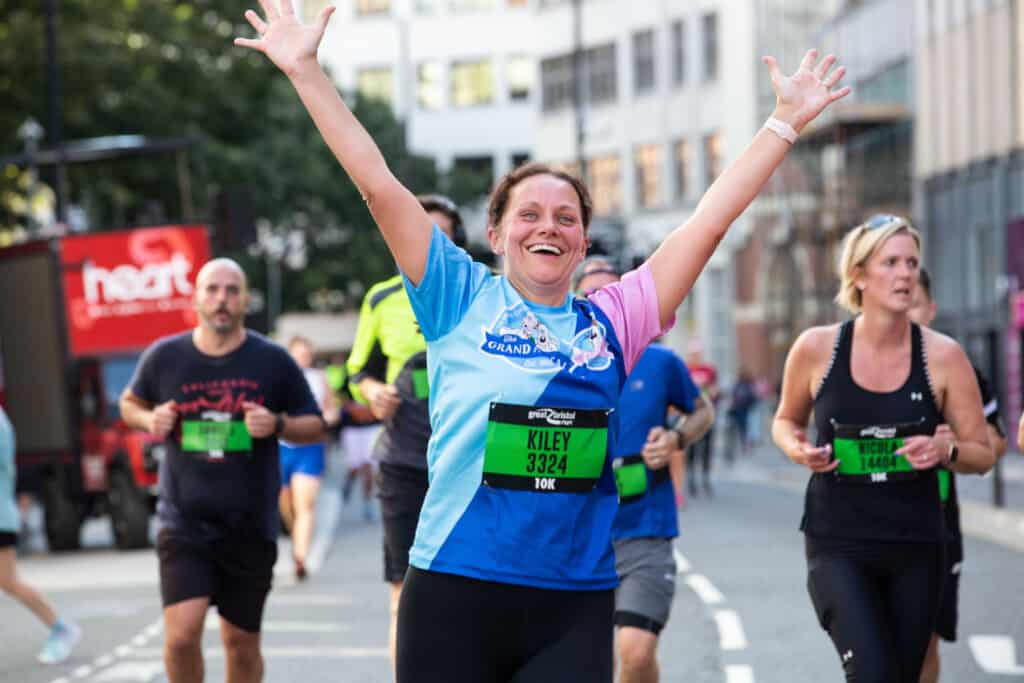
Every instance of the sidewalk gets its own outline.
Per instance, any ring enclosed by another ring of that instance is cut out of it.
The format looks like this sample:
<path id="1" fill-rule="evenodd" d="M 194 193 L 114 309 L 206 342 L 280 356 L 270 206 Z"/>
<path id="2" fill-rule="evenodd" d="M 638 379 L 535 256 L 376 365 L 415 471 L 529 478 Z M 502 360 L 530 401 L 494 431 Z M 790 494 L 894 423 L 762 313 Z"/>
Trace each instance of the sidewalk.
<path id="1" fill-rule="evenodd" d="M 961 524 L 964 534 L 993 542 L 1024 553 L 1024 457 L 1015 452 L 1010 452 L 999 461 L 1004 489 L 1004 507 L 998 508 L 992 504 L 992 495 L 994 474 L 990 472 L 984 476 L 960 475 L 957 479 L 961 510 Z M 716 451 L 713 472 L 720 479 L 730 479 L 765 484 L 792 491 L 796 494 L 803 495 L 810 472 L 793 464 L 770 442 L 766 441 L 747 453 L 736 457 L 731 466 L 720 448 Z"/>

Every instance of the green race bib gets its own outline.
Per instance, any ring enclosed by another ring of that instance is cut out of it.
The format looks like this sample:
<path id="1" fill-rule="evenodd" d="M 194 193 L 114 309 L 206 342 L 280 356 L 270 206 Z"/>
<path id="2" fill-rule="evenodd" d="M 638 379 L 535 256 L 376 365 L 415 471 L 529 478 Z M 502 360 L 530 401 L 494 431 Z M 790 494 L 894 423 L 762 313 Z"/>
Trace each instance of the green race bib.
<path id="1" fill-rule="evenodd" d="M 228 452 L 251 451 L 252 447 L 252 438 L 245 426 L 244 422 L 239 420 L 225 421 L 191 420 L 183 420 L 181 426 L 181 447 L 183 452 Z"/>
<path id="2" fill-rule="evenodd" d="M 937 469 L 937 474 L 941 501 L 944 505 L 948 503 L 950 495 L 951 483 L 950 484 L 951 476 L 950 471 L 943 468 Z"/>
<path id="3" fill-rule="evenodd" d="M 416 398 L 421 400 L 429 398 L 429 378 L 427 368 L 413 370 L 412 377 L 413 387 Z"/>
<path id="4" fill-rule="evenodd" d="M 835 477 L 842 481 L 877 484 L 914 479 L 918 474 L 904 456 L 894 453 L 904 445 L 904 437 L 921 434 L 921 423 L 866 425 L 841 425 L 833 422 L 834 431 L 833 446 L 833 456 L 841 462 L 834 472 Z"/>
<path id="5" fill-rule="evenodd" d="M 613 463 L 614 473 L 620 504 L 628 503 L 641 499 L 647 491 L 648 487 L 647 469 L 640 455 L 632 455 L 614 459 Z"/>
<path id="6" fill-rule="evenodd" d="M 487 428 L 483 472 L 483 484 L 490 487 L 553 493 L 584 493 L 593 489 L 603 469 L 606 455 L 608 411 L 515 405 L 492 402 Z"/>

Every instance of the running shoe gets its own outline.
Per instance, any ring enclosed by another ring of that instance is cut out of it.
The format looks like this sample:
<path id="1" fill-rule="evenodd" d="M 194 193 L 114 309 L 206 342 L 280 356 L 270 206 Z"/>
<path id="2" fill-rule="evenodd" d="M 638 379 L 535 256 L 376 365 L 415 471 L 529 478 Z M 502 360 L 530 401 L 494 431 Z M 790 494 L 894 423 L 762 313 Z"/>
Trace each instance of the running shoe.
<path id="1" fill-rule="evenodd" d="M 49 634 L 42 648 L 37 657 L 38 661 L 45 664 L 50 664 L 62 662 L 67 659 L 75 646 L 81 638 L 82 633 L 80 628 L 76 624 L 59 619 L 51 628 Z"/>

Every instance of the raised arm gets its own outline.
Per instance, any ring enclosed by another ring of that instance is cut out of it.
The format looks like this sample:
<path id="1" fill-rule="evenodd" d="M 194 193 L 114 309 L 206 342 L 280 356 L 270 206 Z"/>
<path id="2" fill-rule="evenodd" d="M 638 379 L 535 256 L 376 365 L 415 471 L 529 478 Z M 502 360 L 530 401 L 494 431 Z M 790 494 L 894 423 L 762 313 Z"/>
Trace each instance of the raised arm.
<path id="1" fill-rule="evenodd" d="M 317 61 L 317 50 L 335 6 L 327 6 L 312 25 L 303 25 L 297 20 L 291 0 L 283 0 L 278 8 L 278 0 L 258 0 L 264 11 L 265 19 L 250 9 L 244 15 L 260 37 L 255 39 L 236 38 L 234 44 L 262 52 L 288 77 L 325 141 L 362 195 L 392 254 L 402 271 L 417 286 L 423 277 L 431 236 L 431 221 L 413 194 L 395 178 L 374 141 L 348 108 Z"/>
<path id="2" fill-rule="evenodd" d="M 731 224 L 748 206 L 781 162 L 791 144 L 775 132 L 762 128 L 739 158 L 722 173 L 706 192 L 692 216 L 665 239 L 649 260 L 658 295 L 661 320 L 667 324 L 694 283 Z M 817 50 L 811 50 L 805 56 L 796 73 L 788 77 L 783 75 L 773 57 L 764 57 L 778 99 L 773 118 L 791 126 L 797 133 L 829 105 L 851 92 L 848 87 L 832 91 L 846 71 L 844 66 L 832 70 L 836 58 L 830 55 L 817 64 Z"/>

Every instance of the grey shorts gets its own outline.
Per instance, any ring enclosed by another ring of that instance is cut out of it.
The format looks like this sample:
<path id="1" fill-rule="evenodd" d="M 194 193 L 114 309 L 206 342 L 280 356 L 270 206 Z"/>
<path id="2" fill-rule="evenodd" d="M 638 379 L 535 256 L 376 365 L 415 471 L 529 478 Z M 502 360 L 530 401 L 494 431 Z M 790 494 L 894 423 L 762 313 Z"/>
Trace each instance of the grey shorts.
<path id="1" fill-rule="evenodd" d="M 615 622 L 617 626 L 629 626 L 647 630 L 657 635 L 667 622 L 675 592 L 677 567 L 674 560 L 672 540 L 665 538 L 629 538 L 615 541 L 616 569 L 620 579 L 620 585 L 616 591 Z"/>

